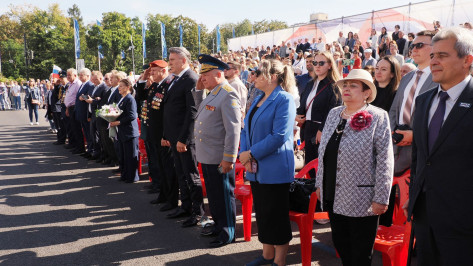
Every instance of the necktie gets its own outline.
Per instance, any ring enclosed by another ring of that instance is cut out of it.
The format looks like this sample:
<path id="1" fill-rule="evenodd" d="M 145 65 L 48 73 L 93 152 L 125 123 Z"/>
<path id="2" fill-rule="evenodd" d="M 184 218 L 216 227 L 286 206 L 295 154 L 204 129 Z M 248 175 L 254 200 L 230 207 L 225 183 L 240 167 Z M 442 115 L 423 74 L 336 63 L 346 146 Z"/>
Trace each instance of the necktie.
<path id="1" fill-rule="evenodd" d="M 429 126 L 428 141 L 429 147 L 429 151 L 432 151 L 432 149 L 436 140 L 437 139 L 441 129 L 444 120 L 446 105 L 446 101 L 449 97 L 448 93 L 443 91 L 440 91 L 438 96 L 440 99 L 436 110 L 432 118 Z"/>
<path id="2" fill-rule="evenodd" d="M 403 110 L 403 123 L 408 125 L 410 124 L 412 107 L 413 100 L 416 90 L 417 86 L 421 76 L 423 73 L 421 70 L 417 70 L 416 74 L 417 74 L 415 81 L 411 88 Z"/>

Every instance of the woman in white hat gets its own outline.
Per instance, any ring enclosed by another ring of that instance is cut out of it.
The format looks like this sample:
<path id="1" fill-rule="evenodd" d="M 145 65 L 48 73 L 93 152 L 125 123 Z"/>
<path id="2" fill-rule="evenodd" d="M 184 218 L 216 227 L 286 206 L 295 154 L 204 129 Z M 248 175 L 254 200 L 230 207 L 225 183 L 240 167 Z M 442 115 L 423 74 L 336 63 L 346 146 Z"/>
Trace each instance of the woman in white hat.
<path id="1" fill-rule="evenodd" d="M 343 265 L 370 265 L 372 252 L 380 215 L 384 213 L 387 209 L 392 183 L 394 161 L 389 120 L 387 112 L 370 104 L 376 96 L 376 89 L 371 76 L 367 71 L 360 69 L 353 69 L 346 78 L 337 82 L 342 92 L 342 99 L 345 105 L 332 109 L 328 115 L 323 131 L 319 151 L 319 162 L 316 180 L 317 194 L 322 203 L 323 210 L 328 211 L 331 223 L 332 237 L 336 249 L 341 257 Z"/>

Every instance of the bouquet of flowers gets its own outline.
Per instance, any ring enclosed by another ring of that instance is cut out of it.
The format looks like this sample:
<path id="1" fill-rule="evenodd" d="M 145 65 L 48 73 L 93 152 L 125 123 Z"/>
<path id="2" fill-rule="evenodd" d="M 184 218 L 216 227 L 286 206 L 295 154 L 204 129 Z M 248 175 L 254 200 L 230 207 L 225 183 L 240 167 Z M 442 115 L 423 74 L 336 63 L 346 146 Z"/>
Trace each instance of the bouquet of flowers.
<path id="1" fill-rule="evenodd" d="M 108 122 L 112 122 L 116 121 L 119 116 L 120 116 L 122 112 L 114 102 L 113 104 L 109 105 L 103 105 L 101 109 L 97 109 L 96 112 L 96 116 L 102 118 Z M 109 130 L 109 137 L 114 139 L 117 135 L 117 128 L 115 127 L 110 127 Z"/>

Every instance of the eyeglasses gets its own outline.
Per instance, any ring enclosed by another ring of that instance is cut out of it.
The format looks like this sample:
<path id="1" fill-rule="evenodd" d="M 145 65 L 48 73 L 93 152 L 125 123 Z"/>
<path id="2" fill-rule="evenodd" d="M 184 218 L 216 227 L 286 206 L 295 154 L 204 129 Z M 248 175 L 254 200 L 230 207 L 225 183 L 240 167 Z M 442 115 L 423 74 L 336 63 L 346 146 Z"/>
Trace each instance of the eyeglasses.
<path id="1" fill-rule="evenodd" d="M 109 80 L 109 78 L 104 78 L 104 80 Z"/>
<path id="2" fill-rule="evenodd" d="M 320 65 L 318 66 L 322 66 L 326 63 L 328 62 L 325 61 L 312 61 L 312 64 L 315 66 Z"/>
<path id="3" fill-rule="evenodd" d="M 418 49 L 422 49 L 424 46 L 425 45 L 430 45 L 430 44 L 419 42 L 421 43 L 412 43 L 409 48 L 411 50 L 415 49 L 414 48 Z"/>

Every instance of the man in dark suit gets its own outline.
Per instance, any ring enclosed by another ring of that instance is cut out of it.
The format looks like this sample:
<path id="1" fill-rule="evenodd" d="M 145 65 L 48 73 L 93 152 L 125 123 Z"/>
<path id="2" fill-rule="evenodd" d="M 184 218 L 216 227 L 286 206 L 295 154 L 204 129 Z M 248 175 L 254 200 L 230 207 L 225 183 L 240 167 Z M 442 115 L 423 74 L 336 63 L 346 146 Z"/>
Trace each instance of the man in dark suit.
<path id="1" fill-rule="evenodd" d="M 138 83 L 137 90 L 137 95 L 146 100 L 141 112 L 142 126 L 142 130 L 145 124 L 147 130 L 146 139 L 148 147 L 148 152 L 149 164 L 153 160 L 154 169 L 150 174 L 153 181 L 160 189 L 158 198 L 152 201 L 151 204 L 165 203 L 160 209 L 160 211 L 165 211 L 173 209 L 178 206 L 178 199 L 179 191 L 177 178 L 175 170 L 171 147 L 166 145 L 162 145 L 163 133 L 163 106 L 162 102 L 173 79 L 173 76 L 169 76 L 168 65 L 164 60 L 156 60 L 150 63 L 150 68 L 143 75 L 142 79 L 147 80 L 152 79 L 153 83 L 147 89 L 143 88 L 145 83 Z"/>
<path id="2" fill-rule="evenodd" d="M 101 146 L 102 148 L 102 153 L 101 157 L 96 162 L 101 163 L 104 165 L 115 165 L 118 160 L 116 152 L 114 147 L 113 140 L 109 137 L 108 122 L 102 118 L 98 118 L 97 122 L 97 126 L 99 130 Z M 111 80 L 111 73 L 107 73 L 104 77 L 104 82 L 108 89 L 98 103 L 97 109 L 101 109 L 104 105 L 108 104 L 108 101 L 111 95 L 116 89 L 114 90 L 111 89 L 112 85 Z"/>
<path id="3" fill-rule="evenodd" d="M 184 47 L 174 47 L 169 49 L 169 71 L 174 75 L 174 79 L 163 100 L 164 106 L 164 143 L 171 146 L 180 191 L 181 207 L 167 216 L 173 218 L 192 215 L 189 220 L 184 221 L 183 226 L 194 225 L 194 217 L 204 215 L 202 187 L 196 159 L 194 136 L 194 123 L 196 116 L 196 105 L 191 91 L 196 85 L 199 76 L 189 68 L 191 57 L 190 53 Z"/>
<path id="4" fill-rule="evenodd" d="M 118 104 L 122 97 L 119 92 L 118 87 L 121 80 L 126 78 L 126 73 L 121 71 L 113 70 L 111 72 L 111 86 L 110 93 L 107 99 L 107 104 Z M 115 155 L 112 157 L 118 161 L 113 161 L 109 166 L 114 166 L 118 163 L 119 168 L 111 171 L 116 174 L 120 174 L 123 166 L 124 161 L 121 161 L 122 156 L 121 153 L 121 145 L 119 145 L 118 141 L 114 139 L 113 144 L 114 149 L 111 149 L 110 152 Z"/>
<path id="5" fill-rule="evenodd" d="M 412 71 L 407 74 L 401 79 L 397 92 L 390 109 L 389 114 L 392 131 L 399 125 L 406 125 L 412 128 L 413 119 L 410 118 L 415 109 L 415 100 L 417 96 L 439 85 L 432 81 L 432 75 L 430 69 L 430 54 L 432 49 L 430 45 L 435 32 L 426 30 L 417 33 L 417 36 L 413 42 L 412 57 L 417 65 L 416 71 Z M 411 167 L 411 158 L 412 150 L 411 146 L 412 140 L 412 130 L 396 130 L 396 133 L 403 135 L 402 140 L 394 146 L 395 164 L 395 176 L 398 176 Z"/>
<path id="6" fill-rule="evenodd" d="M 92 142 L 92 150 L 91 155 L 93 156 L 89 159 L 95 160 L 100 157 L 102 152 L 102 148 L 100 144 L 100 140 L 99 127 L 102 126 L 101 122 L 97 122 L 103 119 L 99 120 L 95 113 L 98 108 L 100 102 L 108 90 L 109 89 L 103 81 L 103 74 L 99 71 L 92 71 L 91 81 L 95 86 L 91 94 L 86 101 L 88 104 L 88 119 L 90 122 L 90 134 Z"/>
<path id="7" fill-rule="evenodd" d="M 94 84 L 90 81 L 91 71 L 86 68 L 82 68 L 79 73 L 79 78 L 82 83 L 76 95 L 75 106 L 75 119 L 80 123 L 82 131 L 77 133 L 81 138 L 83 144 L 84 135 L 87 143 L 87 150 L 83 156 L 87 158 L 91 157 L 92 155 L 93 146 L 90 134 L 90 123 L 88 120 L 88 104 L 85 100 L 91 95 L 94 88 Z"/>
<path id="8" fill-rule="evenodd" d="M 302 47 L 303 52 L 310 52 L 311 50 L 311 45 L 308 38 L 305 38 L 305 43 L 303 45 L 303 49 Z"/>
<path id="9" fill-rule="evenodd" d="M 433 81 L 439 83 L 438 87 L 417 97 L 413 123 L 414 138 L 412 145 L 413 152 L 409 200 L 406 205 L 408 218 L 413 217 L 418 259 L 418 265 L 473 265 L 473 206 L 472 202 L 473 184 L 473 81 L 470 75 L 473 59 L 473 34 L 464 28 L 450 28 L 438 32 L 432 40 L 432 49 L 430 65 Z"/>

